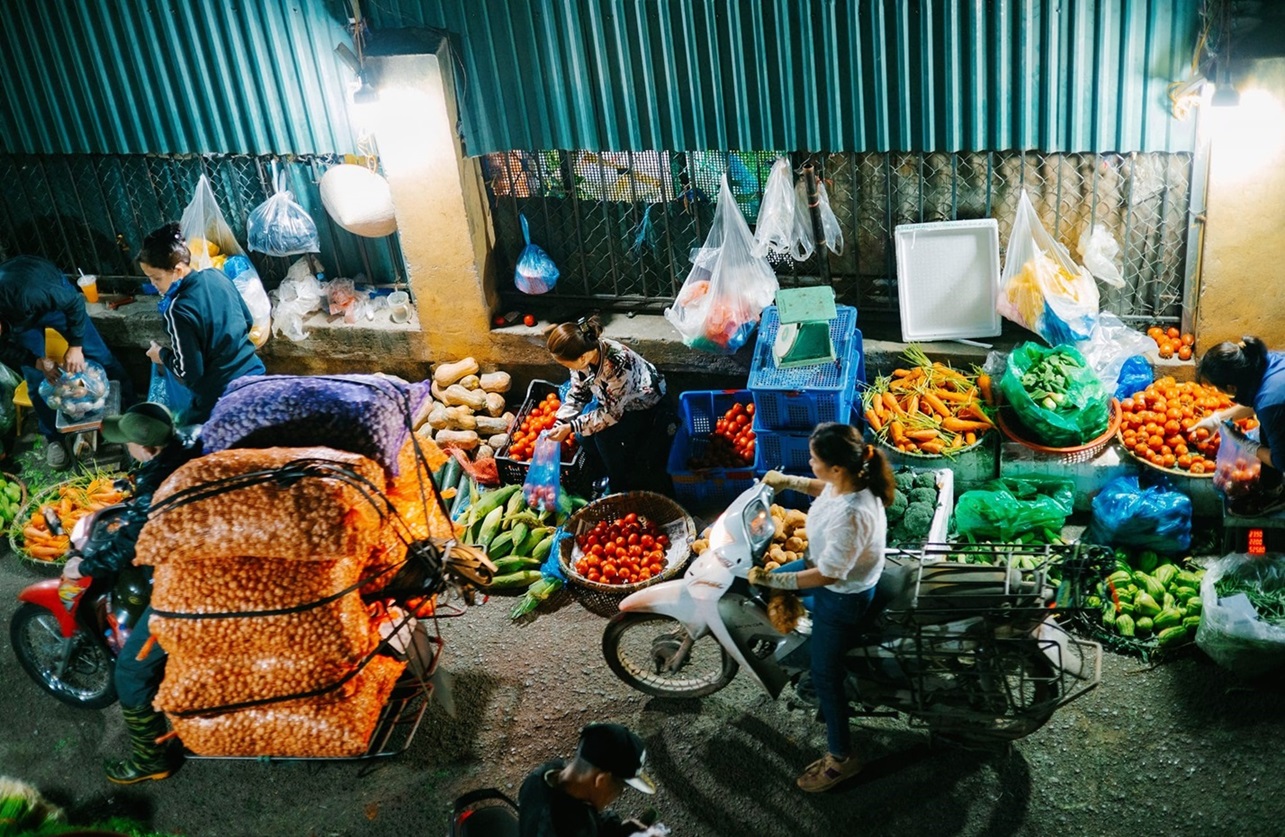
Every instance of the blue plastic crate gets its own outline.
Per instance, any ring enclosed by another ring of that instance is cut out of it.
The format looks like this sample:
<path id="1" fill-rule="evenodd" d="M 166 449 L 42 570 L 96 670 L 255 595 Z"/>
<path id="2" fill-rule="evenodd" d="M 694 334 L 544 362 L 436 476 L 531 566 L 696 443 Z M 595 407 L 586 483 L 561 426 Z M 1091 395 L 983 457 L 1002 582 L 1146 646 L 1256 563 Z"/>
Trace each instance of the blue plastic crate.
<path id="1" fill-rule="evenodd" d="M 702 455 L 709 444 L 709 435 L 694 436 L 684 424 L 678 430 L 671 448 L 668 466 L 676 499 L 686 507 L 697 509 L 723 508 L 755 482 L 756 476 L 752 465 L 741 468 L 714 468 L 693 470 L 687 465 L 692 457 Z"/>
<path id="2" fill-rule="evenodd" d="M 755 468 L 761 473 L 774 469 L 807 474 L 811 473 L 810 464 L 809 431 L 790 432 L 769 430 L 761 426 L 756 416 L 754 427 L 756 446 Z"/>
<path id="3" fill-rule="evenodd" d="M 695 438 L 713 434 L 717 421 L 736 403 L 748 405 L 754 402 L 752 395 L 748 390 L 723 390 L 719 391 L 690 391 L 681 394 L 679 398 L 680 414 L 689 433 Z"/>
<path id="4" fill-rule="evenodd" d="M 785 369 L 777 368 L 771 353 L 780 324 L 775 305 L 764 309 L 748 382 L 756 407 L 756 419 L 763 428 L 771 430 L 809 430 L 824 421 L 848 421 L 857 388 L 865 380 L 864 357 L 861 332 L 856 328 L 856 309 L 850 306 L 836 306 L 837 315 L 829 327 L 836 355 L 835 362 Z"/>

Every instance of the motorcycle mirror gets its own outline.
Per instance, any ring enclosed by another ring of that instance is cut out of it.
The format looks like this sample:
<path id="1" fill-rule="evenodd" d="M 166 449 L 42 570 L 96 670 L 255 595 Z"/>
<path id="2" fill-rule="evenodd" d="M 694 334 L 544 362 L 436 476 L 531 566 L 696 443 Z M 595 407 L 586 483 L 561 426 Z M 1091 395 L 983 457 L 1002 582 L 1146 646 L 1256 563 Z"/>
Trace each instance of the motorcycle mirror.
<path id="1" fill-rule="evenodd" d="M 59 517 L 55 509 L 51 507 L 45 507 L 42 512 L 45 521 L 51 533 L 58 536 L 66 534 Z"/>

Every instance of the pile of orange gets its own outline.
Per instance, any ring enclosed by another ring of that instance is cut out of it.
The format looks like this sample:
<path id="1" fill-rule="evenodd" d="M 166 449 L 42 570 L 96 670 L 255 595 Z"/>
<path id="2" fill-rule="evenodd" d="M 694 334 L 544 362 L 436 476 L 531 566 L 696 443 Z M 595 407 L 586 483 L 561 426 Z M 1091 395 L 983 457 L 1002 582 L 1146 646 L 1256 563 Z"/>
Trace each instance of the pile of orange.
<path id="1" fill-rule="evenodd" d="M 1126 448 L 1137 457 L 1156 466 L 1190 472 L 1194 475 L 1213 475 L 1219 443 L 1219 435 L 1202 428 L 1192 429 L 1192 425 L 1209 414 L 1231 407 L 1231 397 L 1211 386 L 1192 382 L 1177 383 L 1172 377 L 1163 377 L 1132 396 L 1121 401 L 1122 415 L 1120 437 Z"/>
<path id="2" fill-rule="evenodd" d="M 1146 331 L 1147 335 L 1155 341 L 1158 347 L 1160 357 L 1166 359 L 1175 357 L 1184 361 L 1193 359 L 1195 336 L 1190 333 L 1182 333 L 1177 327 L 1169 327 L 1153 326 Z"/>

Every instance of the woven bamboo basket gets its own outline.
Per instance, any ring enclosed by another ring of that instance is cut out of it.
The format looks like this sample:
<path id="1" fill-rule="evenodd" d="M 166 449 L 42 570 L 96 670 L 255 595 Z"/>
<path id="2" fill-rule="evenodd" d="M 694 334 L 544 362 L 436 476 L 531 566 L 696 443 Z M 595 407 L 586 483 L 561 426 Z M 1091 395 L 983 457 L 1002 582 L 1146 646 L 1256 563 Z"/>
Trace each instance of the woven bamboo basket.
<path id="1" fill-rule="evenodd" d="M 1122 415 L 1119 403 L 1114 397 L 1110 402 L 1108 426 L 1103 433 L 1083 445 L 1068 447 L 1051 447 L 1038 444 L 1022 437 L 1017 430 L 1023 429 L 1009 408 L 1002 408 L 997 415 L 997 424 L 1006 437 L 1032 450 L 1050 457 L 1064 464 L 1074 464 L 1088 462 L 1097 457 L 1113 439 L 1119 431 Z"/>

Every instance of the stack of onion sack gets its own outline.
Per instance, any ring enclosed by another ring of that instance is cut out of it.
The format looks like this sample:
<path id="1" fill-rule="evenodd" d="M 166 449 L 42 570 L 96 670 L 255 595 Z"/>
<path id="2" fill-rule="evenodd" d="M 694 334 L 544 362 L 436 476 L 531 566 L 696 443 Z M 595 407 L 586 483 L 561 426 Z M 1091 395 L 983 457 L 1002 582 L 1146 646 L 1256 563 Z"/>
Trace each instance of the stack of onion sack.
<path id="1" fill-rule="evenodd" d="M 384 570 L 399 561 L 406 547 L 388 532 L 393 526 L 403 533 L 419 509 L 419 518 L 409 528 L 439 537 L 450 537 L 450 524 L 434 503 L 424 504 L 410 483 L 419 481 L 418 457 L 404 450 L 395 462 L 408 472 L 393 478 L 366 456 L 320 447 L 225 450 L 188 463 L 166 480 L 153 498 L 153 513 L 139 538 L 136 563 L 154 566 L 152 633 L 171 656 L 154 706 L 170 715 L 177 733 L 189 750 L 204 755 L 327 757 L 355 756 L 365 753 L 381 709 L 405 664 L 380 654 L 380 605 L 365 606 L 361 589 L 375 590 L 393 574 Z M 441 460 L 434 446 L 428 453 Z"/>

